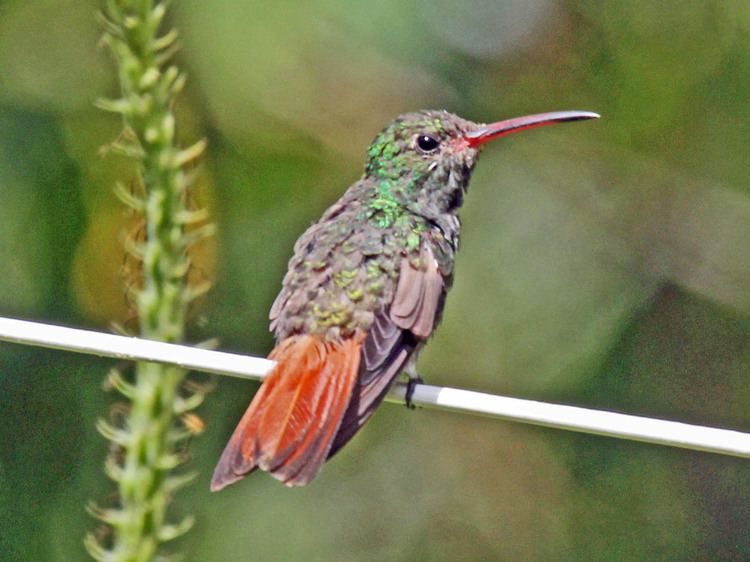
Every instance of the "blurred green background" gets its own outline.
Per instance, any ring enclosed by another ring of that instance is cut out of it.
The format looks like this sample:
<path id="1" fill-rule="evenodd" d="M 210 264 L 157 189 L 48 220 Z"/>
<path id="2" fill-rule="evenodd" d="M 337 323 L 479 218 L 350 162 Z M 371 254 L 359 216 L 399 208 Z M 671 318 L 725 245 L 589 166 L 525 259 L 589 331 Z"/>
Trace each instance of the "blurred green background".
<path id="1" fill-rule="evenodd" d="M 465 226 L 456 280 L 439 333 L 421 357 L 420 370 L 428 382 L 748 430 L 750 419 L 750 4 L 691 0 L 683 2 L 499 0 L 397 2 L 182 0 L 173 5 L 172 21 L 183 37 L 178 62 L 190 77 L 178 110 L 184 144 L 203 136 L 210 140 L 195 197 L 210 208 L 220 232 L 198 255 L 198 269 L 216 284 L 193 318 L 193 342 L 216 335 L 223 349 L 264 355 L 273 344 L 265 321 L 296 237 L 360 175 L 367 142 L 398 112 L 443 107 L 478 122 L 549 110 L 582 109 L 601 112 L 602 120 L 535 131 L 493 143 L 481 157 L 462 216 Z M 746 461 L 457 415 L 386 406 L 309 488 L 289 490 L 261 473 L 217 495 L 207 492 L 211 468 L 256 385 L 223 378 L 200 412 L 208 428 L 192 445 L 192 467 L 200 471 L 198 483 L 176 498 L 173 513 L 196 513 L 196 528 L 170 548 L 196 561 L 295 560 L 750 560 L 750 464 Z M 101 46 L 91 0 L 0 1 L 0 314 L 107 330 L 109 320 L 127 321 L 121 272 L 123 234 L 133 223 L 111 193 L 115 180 L 134 181 L 129 162 L 97 152 L 121 129 L 117 119 L 92 108 L 96 97 L 117 93 L 113 65 Z M 81 536 L 97 525 L 83 511 L 87 500 L 107 501 L 113 490 L 100 469 L 108 446 L 93 428 L 115 400 L 100 387 L 111 361 L 3 344 L 0 353 L 0 560 L 86 560 Z"/>

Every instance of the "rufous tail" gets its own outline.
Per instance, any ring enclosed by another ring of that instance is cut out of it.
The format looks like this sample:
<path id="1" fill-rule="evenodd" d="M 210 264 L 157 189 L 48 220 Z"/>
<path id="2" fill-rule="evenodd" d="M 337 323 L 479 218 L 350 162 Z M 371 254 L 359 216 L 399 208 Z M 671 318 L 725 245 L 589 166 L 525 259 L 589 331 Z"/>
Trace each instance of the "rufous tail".
<path id="1" fill-rule="evenodd" d="M 329 343 L 317 336 L 301 335 L 288 338 L 280 343 L 268 357 L 278 362 L 257 392 L 231 437 L 215 469 L 211 483 L 211 491 L 217 491 L 238 480 L 258 467 L 289 486 L 305 485 L 315 477 L 327 457 L 357 382 L 362 338 L 352 338 Z"/>

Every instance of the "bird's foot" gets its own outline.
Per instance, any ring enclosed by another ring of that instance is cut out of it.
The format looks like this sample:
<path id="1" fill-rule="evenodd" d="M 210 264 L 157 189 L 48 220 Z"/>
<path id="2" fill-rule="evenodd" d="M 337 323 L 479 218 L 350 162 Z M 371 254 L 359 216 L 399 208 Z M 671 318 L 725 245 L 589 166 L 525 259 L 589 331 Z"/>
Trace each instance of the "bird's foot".
<path id="1" fill-rule="evenodd" d="M 406 389 L 405 398 L 405 404 L 408 408 L 412 410 L 416 409 L 416 405 L 412 401 L 413 394 L 417 385 L 419 384 L 423 384 L 424 381 L 419 377 L 415 378 L 409 378 Z"/>
<path id="2" fill-rule="evenodd" d="M 416 409 L 415 405 L 412 401 L 413 394 L 417 385 L 419 384 L 423 384 L 423 380 L 416 372 L 414 368 L 409 369 L 407 368 L 405 372 L 408 376 L 408 380 L 406 384 L 405 400 L 405 404 L 408 408 L 412 410 Z"/>

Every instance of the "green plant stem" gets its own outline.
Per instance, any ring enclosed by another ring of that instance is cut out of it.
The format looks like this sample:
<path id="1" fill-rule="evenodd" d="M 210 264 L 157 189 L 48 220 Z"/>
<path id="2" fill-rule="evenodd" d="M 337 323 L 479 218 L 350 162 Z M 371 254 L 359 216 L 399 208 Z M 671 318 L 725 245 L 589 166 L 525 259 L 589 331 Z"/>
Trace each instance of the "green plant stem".
<path id="1" fill-rule="evenodd" d="M 187 209 L 186 194 L 190 182 L 183 168 L 202 152 L 202 142 L 181 151 L 175 141 L 174 99 L 185 81 L 175 66 L 166 66 L 177 34 L 159 35 L 159 27 L 166 12 L 166 4 L 149 0 L 107 0 L 103 19 L 106 30 L 104 40 L 113 53 L 118 67 L 122 96 L 118 99 L 100 101 L 101 108 L 122 114 L 126 130 L 111 148 L 136 160 L 144 195 L 142 199 L 120 189 L 121 200 L 143 214 L 145 229 L 145 242 L 128 248 L 143 265 L 143 283 L 133 294 L 142 337 L 176 343 L 183 341 L 187 308 L 193 296 L 186 283 L 190 263 L 187 253 L 189 245 L 211 232 L 206 226 L 186 233 L 186 224 L 202 220 L 203 214 Z M 112 527 L 112 545 L 104 548 L 89 535 L 85 543 L 94 558 L 111 562 L 148 562 L 158 557 L 159 545 L 188 530 L 192 520 L 189 516 L 176 526 L 167 523 L 167 507 L 174 491 L 191 477 L 172 473 L 182 462 L 177 448 L 187 435 L 175 422 L 176 416 L 193 407 L 200 400 L 187 402 L 179 391 L 186 372 L 178 367 L 149 363 L 137 363 L 134 383 L 128 383 L 116 373 L 109 379 L 131 402 L 127 418 L 120 428 L 101 422 L 102 432 L 117 445 L 120 454 L 108 459 L 107 472 L 118 485 L 119 506 L 105 510 L 92 508 L 92 513 Z"/>

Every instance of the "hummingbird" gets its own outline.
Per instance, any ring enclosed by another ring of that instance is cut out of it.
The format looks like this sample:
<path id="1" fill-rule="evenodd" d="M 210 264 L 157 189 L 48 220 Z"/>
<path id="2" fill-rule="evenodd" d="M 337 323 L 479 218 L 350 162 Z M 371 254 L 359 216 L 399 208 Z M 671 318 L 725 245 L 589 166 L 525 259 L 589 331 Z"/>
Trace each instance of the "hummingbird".
<path id="1" fill-rule="evenodd" d="M 401 373 L 409 376 L 410 390 L 419 379 L 415 369 L 416 357 L 439 323 L 446 296 L 452 284 L 461 223 L 458 216 L 479 152 L 488 141 L 524 130 L 557 123 L 598 118 L 596 112 L 564 111 L 532 115 L 486 124 L 473 123 L 446 111 L 425 110 L 398 116 L 375 137 L 367 152 L 364 174 L 297 240 L 281 290 L 268 313 L 277 344 L 268 357 L 277 362 L 257 391 L 223 451 L 212 478 L 211 491 L 217 491 L 259 468 L 289 486 L 306 485 L 317 475 L 323 464 L 357 433 L 384 398 L 395 378 Z"/>

